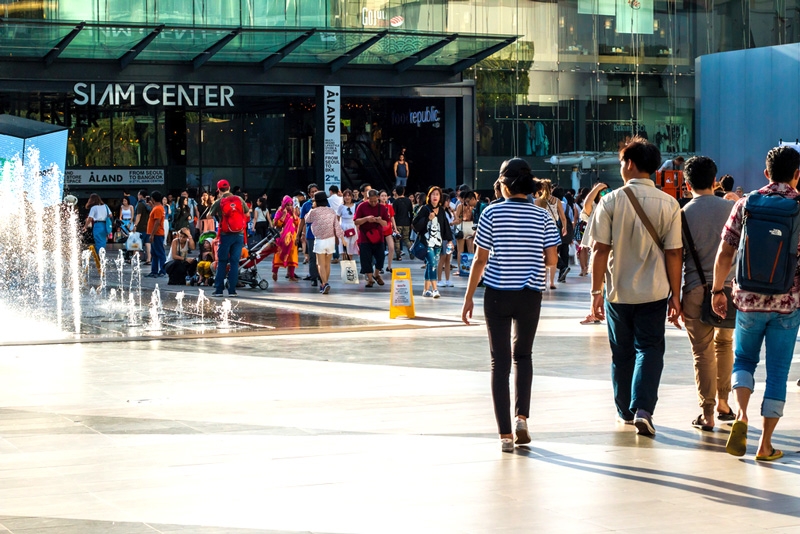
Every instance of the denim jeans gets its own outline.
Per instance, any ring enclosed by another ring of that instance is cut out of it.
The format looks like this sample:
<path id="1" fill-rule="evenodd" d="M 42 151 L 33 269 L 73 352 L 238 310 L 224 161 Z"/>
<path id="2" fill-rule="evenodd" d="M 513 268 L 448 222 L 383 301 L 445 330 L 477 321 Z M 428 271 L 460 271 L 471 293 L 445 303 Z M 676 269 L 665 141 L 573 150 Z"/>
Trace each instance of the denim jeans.
<path id="1" fill-rule="evenodd" d="M 317 264 L 316 254 L 313 250 L 314 248 L 315 238 L 310 238 L 306 237 L 306 253 L 309 258 L 309 275 L 312 281 L 316 281 L 319 280 L 319 274 Z"/>
<path id="2" fill-rule="evenodd" d="M 166 274 L 165 268 L 166 260 L 166 253 L 164 244 L 165 236 L 161 235 L 162 236 L 152 236 L 151 249 L 151 274 L 157 275 L 160 274 Z"/>
<path id="3" fill-rule="evenodd" d="M 786 397 L 787 379 L 793 356 L 794 348 L 800 322 L 800 309 L 788 314 L 772 312 L 738 312 L 734 338 L 734 359 L 732 383 L 733 390 L 742 387 L 754 390 L 754 373 L 757 366 L 763 341 L 766 348 L 766 385 L 761 410 L 762 417 L 778 418 L 782 416 Z"/>
<path id="4" fill-rule="evenodd" d="M 426 266 L 424 278 L 425 281 L 437 281 L 437 268 L 440 258 L 442 248 L 440 245 L 435 247 L 428 247 L 426 255 Z"/>
<path id="5" fill-rule="evenodd" d="M 235 294 L 238 281 L 238 265 L 244 244 L 244 239 L 243 234 L 221 234 L 217 256 L 218 264 L 215 279 L 215 294 L 223 294 L 225 279 L 227 270 L 228 288 L 228 294 Z M 228 272 L 228 265 L 230 265 L 230 269 Z"/>
<path id="6" fill-rule="evenodd" d="M 667 306 L 667 298 L 654 302 L 634 304 L 605 303 L 609 340 L 612 353 L 612 380 L 615 402 L 619 416 L 626 420 L 632 420 L 638 408 L 654 414 L 663 366 L 665 347 L 665 325 Z"/>

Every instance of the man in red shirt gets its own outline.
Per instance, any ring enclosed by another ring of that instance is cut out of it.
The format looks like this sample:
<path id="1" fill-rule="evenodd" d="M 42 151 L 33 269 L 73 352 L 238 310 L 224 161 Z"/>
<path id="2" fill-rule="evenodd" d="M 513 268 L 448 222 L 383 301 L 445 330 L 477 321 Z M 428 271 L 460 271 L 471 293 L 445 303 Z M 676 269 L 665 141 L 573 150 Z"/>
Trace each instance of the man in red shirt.
<path id="1" fill-rule="evenodd" d="M 158 190 L 151 193 L 151 209 L 147 225 L 147 232 L 150 237 L 151 249 L 151 273 L 147 276 L 153 278 L 162 277 L 166 277 L 165 265 L 166 263 L 166 255 L 164 241 L 165 237 L 164 226 L 165 212 L 162 203 L 163 196 Z"/>
<path id="2" fill-rule="evenodd" d="M 358 242 L 361 262 L 361 273 L 365 275 L 367 280 L 366 287 L 372 287 L 375 281 L 380 285 L 385 285 L 379 271 L 383 268 L 385 242 L 382 229 L 389 223 L 388 213 L 386 207 L 379 204 L 379 194 L 377 190 L 369 189 L 367 193 L 367 201 L 358 204 L 354 216 L 354 222 L 359 230 Z"/>

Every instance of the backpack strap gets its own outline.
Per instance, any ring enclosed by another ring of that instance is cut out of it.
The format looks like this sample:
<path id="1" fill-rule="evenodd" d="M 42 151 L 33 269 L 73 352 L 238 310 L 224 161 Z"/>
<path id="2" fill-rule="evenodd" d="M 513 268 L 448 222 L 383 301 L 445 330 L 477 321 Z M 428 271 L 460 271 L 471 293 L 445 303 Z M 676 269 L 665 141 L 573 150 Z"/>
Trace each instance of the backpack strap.
<path id="1" fill-rule="evenodd" d="M 701 283 L 704 286 L 708 285 L 705 277 L 703 268 L 699 260 L 699 258 L 692 236 L 686 217 L 685 212 L 681 209 L 682 230 L 687 241 L 690 252 L 699 274 Z"/>
<path id="2" fill-rule="evenodd" d="M 622 188 L 622 189 L 629 199 L 636 213 L 659 248 L 663 253 L 664 247 L 655 229 L 630 188 L 626 186 Z"/>

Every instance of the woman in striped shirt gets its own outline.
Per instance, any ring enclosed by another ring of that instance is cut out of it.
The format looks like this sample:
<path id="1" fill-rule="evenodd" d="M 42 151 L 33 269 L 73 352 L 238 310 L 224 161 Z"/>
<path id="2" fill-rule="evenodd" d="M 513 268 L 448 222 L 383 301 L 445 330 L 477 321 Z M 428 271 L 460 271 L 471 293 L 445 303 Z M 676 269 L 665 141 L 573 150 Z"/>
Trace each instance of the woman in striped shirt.
<path id="1" fill-rule="evenodd" d="M 516 416 L 516 444 L 525 444 L 531 441 L 527 426 L 527 419 L 529 415 L 532 378 L 532 346 L 538 324 L 542 295 L 546 285 L 546 268 L 557 264 L 557 248 L 560 243 L 559 232 L 554 221 L 545 210 L 530 203 L 526 196 L 534 192 L 534 182 L 529 164 L 523 159 L 514 158 L 503 163 L 500 170 L 500 180 L 504 201 L 487 207 L 480 217 L 475 240 L 475 254 L 462 310 L 462 320 L 468 325 L 474 309 L 473 296 L 482 277 L 486 287 L 483 306 L 488 334 L 492 365 L 492 396 L 503 452 L 513 451 L 514 445 L 511 423 L 509 380 L 512 358 L 515 366 Z M 513 348 L 511 343 L 512 325 L 514 329 Z"/>

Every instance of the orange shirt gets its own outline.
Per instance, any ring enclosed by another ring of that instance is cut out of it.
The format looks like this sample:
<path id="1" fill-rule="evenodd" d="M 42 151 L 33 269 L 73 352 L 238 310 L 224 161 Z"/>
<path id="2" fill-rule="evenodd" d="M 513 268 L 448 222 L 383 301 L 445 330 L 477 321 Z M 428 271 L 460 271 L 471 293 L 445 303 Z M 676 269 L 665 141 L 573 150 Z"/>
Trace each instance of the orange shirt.
<path id="1" fill-rule="evenodd" d="M 147 228 L 147 233 L 151 235 L 160 236 L 164 236 L 164 224 L 165 212 L 162 204 L 158 204 L 152 208 L 148 221 Z M 154 229 L 155 222 L 158 218 L 158 226 Z"/>

